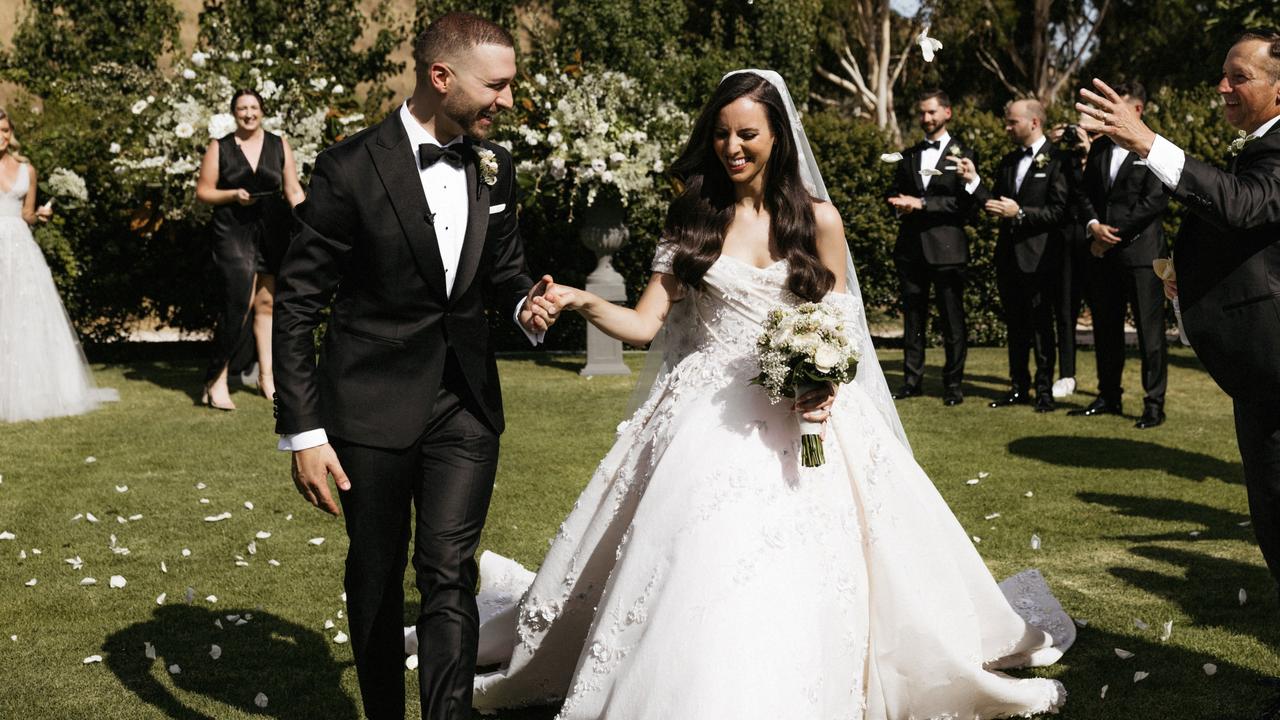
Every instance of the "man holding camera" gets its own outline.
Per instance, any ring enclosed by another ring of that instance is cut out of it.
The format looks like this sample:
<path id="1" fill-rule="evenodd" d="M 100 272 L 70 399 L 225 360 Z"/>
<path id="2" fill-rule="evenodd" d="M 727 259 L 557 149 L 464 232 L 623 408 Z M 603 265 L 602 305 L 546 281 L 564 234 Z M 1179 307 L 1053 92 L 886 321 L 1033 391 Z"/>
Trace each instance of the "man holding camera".
<path id="1" fill-rule="evenodd" d="M 1135 427 L 1146 430 L 1161 425 L 1165 421 L 1164 402 L 1167 379 L 1167 357 L 1163 286 L 1153 269 L 1152 260 L 1168 256 L 1161 222 L 1169 199 L 1158 176 L 1149 170 L 1146 161 L 1104 136 L 1091 146 L 1080 192 L 1075 195 L 1076 217 L 1085 223 L 1092 260 L 1084 266 L 1086 295 L 1093 313 L 1099 396 L 1087 407 L 1067 413 L 1074 416 L 1121 415 L 1121 379 L 1125 358 L 1124 326 L 1127 307 L 1132 307 L 1137 330 L 1145 395 L 1143 413 Z M 1146 102 L 1146 92 L 1139 83 L 1121 83 L 1113 89 L 1141 118 Z"/>

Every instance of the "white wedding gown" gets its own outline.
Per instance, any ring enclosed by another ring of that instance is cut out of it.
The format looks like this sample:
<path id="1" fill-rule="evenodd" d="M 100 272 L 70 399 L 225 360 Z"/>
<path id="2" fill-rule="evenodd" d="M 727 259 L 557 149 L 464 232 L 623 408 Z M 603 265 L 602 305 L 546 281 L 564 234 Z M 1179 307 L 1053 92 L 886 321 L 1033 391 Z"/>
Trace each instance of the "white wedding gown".
<path id="1" fill-rule="evenodd" d="M 115 390 L 95 389 L 80 346 L 58 294 L 44 257 L 21 214 L 24 198 L 31 189 L 29 172 L 24 163 L 12 188 L 7 191 L 0 190 L 0 422 L 16 422 L 85 413 L 97 407 L 99 402 L 116 399 Z"/>
<path id="2" fill-rule="evenodd" d="M 1074 638 L 1074 627 L 1035 570 L 1015 576 L 1001 591 L 941 496 L 859 385 L 842 386 L 825 436 L 826 465 L 812 469 L 798 467 L 799 432 L 787 403 L 771 404 L 764 390 L 747 382 L 758 373 L 755 342 L 768 309 L 799 301 L 785 290 L 786 264 L 761 269 L 722 255 L 705 275 L 705 289 L 674 306 L 668 322 L 668 371 L 658 378 L 647 401 L 626 424 L 556 535 L 536 577 L 506 559 L 487 553 L 481 561 L 481 664 L 500 663 L 501 670 L 476 676 L 474 704 L 481 711 L 564 701 L 559 718 L 625 720 L 841 720 L 978 719 L 1054 712 L 1065 699 L 1064 688 L 1052 679 L 1013 679 L 994 668 L 1053 663 Z M 669 271 L 669 259 L 660 250 L 654 270 Z M 830 294 L 827 301 L 853 304 L 851 296 Z M 873 347 L 860 350 L 875 363 Z"/>

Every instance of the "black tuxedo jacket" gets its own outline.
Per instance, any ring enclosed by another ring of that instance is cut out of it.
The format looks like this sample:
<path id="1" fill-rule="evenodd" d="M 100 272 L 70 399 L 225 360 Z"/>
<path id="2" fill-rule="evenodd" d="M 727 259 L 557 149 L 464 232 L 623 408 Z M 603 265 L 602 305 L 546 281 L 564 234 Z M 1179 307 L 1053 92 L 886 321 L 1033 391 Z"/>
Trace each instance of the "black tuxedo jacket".
<path id="1" fill-rule="evenodd" d="M 1225 172 L 1188 156 L 1174 195 L 1190 210 L 1176 238 L 1174 255 L 1178 280 L 1179 299 L 1186 331 L 1194 350 L 1218 385 L 1234 398 L 1256 400 L 1263 397 L 1280 403 L 1280 122 L 1265 135 L 1248 143 Z"/>
<path id="2" fill-rule="evenodd" d="M 1159 178 L 1147 168 L 1146 161 L 1129 152 L 1119 168 L 1114 183 L 1109 182 L 1111 154 L 1115 142 L 1104 136 L 1091 146 L 1084 172 L 1081 191 L 1076 194 L 1076 219 L 1082 225 L 1093 219 L 1118 228 L 1121 242 L 1106 252 L 1102 261 L 1121 264 L 1128 267 L 1151 267 L 1153 259 L 1168 256 L 1161 219 L 1170 198 Z"/>
<path id="3" fill-rule="evenodd" d="M 500 388 L 486 320 L 486 295 L 496 298 L 496 311 L 510 317 L 533 283 L 526 270 L 517 219 L 515 174 L 511 154 L 496 144 L 467 140 L 464 154 L 469 206 L 468 224 L 452 291 L 446 295 L 443 265 L 415 157 L 397 112 L 381 123 L 325 150 L 317 159 L 306 201 L 297 207 L 292 242 L 279 274 L 274 310 L 273 348 L 277 391 L 277 433 L 288 434 L 319 428 L 344 440 L 375 447 L 406 448 L 422 434 L 430 418 L 449 350 L 456 355 L 471 391 L 496 432 L 504 430 Z M 497 160 L 496 182 L 490 187 L 479 167 L 485 150 Z M 315 332 L 332 300 L 332 310 L 317 363 L 314 343 Z"/>
<path id="4" fill-rule="evenodd" d="M 953 136 L 943 148 L 937 168 L 943 175 L 932 176 L 927 189 L 920 174 L 923 141 L 906 150 L 902 161 L 898 163 L 889 195 L 905 195 L 923 198 L 924 209 L 902 215 L 893 255 L 897 261 L 922 262 L 932 265 L 951 265 L 968 263 L 969 251 L 964 226 L 973 206 L 973 196 L 964 191 L 964 182 L 957 173 L 951 148 L 956 147 L 961 156 L 969 158 L 977 165 L 977 156 L 971 149 L 962 148 Z"/>
<path id="5" fill-rule="evenodd" d="M 1063 224 L 1066 218 L 1070 193 L 1067 163 L 1078 161 L 1057 150 L 1046 140 L 1032 160 L 1020 189 L 1015 190 L 1017 164 L 1022 155 L 1020 148 L 1005 155 L 994 172 L 994 189 L 989 191 L 983 185 L 975 190 L 975 201 L 979 203 L 1003 196 L 1016 200 L 1025 215 L 1024 220 L 1010 219 L 1002 220 L 996 251 L 997 266 L 1011 267 L 1014 263 L 1021 272 L 1031 273 L 1047 268 L 1046 264 L 1060 262 Z"/>

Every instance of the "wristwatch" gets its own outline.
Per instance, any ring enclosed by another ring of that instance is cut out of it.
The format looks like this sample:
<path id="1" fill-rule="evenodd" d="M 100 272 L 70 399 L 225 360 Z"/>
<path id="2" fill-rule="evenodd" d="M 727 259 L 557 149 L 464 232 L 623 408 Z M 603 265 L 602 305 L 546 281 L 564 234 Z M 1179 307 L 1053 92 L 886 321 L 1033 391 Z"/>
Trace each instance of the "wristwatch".
<path id="1" fill-rule="evenodd" d="M 1022 223 L 1025 219 L 1025 213 L 1023 209 L 1019 207 L 1016 214 L 1014 218 L 1014 223 L 1018 224 Z"/>
<path id="2" fill-rule="evenodd" d="M 921 197 L 921 209 L 922 211 L 927 210 L 927 197 Z"/>

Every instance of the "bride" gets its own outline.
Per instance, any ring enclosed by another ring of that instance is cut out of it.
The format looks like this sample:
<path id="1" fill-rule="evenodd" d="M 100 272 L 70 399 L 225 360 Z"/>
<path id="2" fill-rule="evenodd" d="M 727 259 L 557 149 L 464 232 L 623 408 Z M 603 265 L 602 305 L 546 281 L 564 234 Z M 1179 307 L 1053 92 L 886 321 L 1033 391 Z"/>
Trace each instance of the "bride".
<path id="1" fill-rule="evenodd" d="M 52 214 L 51 206 L 36 207 L 36 169 L 18 153 L 12 123 L 6 112 L 0 108 L 0 422 L 13 422 L 79 414 L 93 410 L 100 401 L 117 399 L 113 391 L 96 389 L 40 248 L 35 243 L 29 225 L 48 221 Z"/>
<path id="2" fill-rule="evenodd" d="M 956 519 L 912 456 L 875 357 L 839 214 L 829 201 L 786 87 L 776 73 L 751 70 L 727 75 L 701 114 L 675 171 L 685 188 L 669 212 L 649 284 L 633 311 L 578 289 L 555 285 L 545 298 L 557 310 L 576 310 L 606 333 L 638 346 L 656 340 L 662 361 L 646 400 L 626 424 L 561 528 L 536 576 L 494 555 L 482 559 L 480 662 L 500 667 L 475 678 L 474 706 L 480 710 L 562 702 L 559 719 L 754 718 L 772 720 L 991 718 L 1054 712 L 1065 701 L 1065 689 L 1053 679 L 1015 679 L 996 669 L 1052 663 L 1074 636 L 1074 627 L 1033 570 L 999 588 Z M 808 301 L 837 304 L 857 324 L 863 360 L 854 384 L 807 394 L 793 407 L 770 404 L 765 390 L 748 383 L 759 371 L 754 342 L 770 308 Z M 826 423 L 824 466 L 800 468 L 795 413 Z"/>

